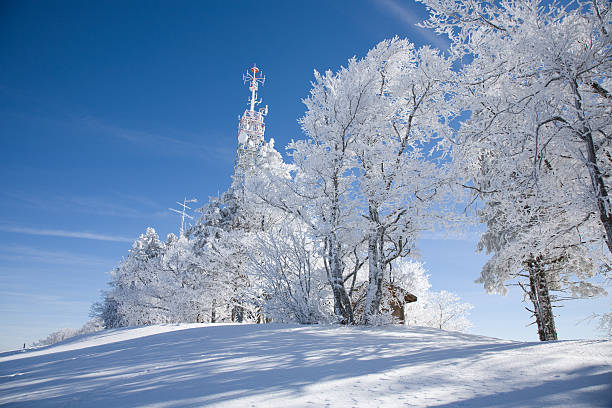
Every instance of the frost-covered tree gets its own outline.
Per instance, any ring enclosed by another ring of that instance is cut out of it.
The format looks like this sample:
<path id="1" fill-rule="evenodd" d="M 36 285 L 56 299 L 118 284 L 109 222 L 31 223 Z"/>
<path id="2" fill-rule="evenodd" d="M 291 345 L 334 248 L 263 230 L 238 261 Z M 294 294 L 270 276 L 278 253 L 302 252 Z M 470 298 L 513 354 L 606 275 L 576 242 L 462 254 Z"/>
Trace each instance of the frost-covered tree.
<path id="1" fill-rule="evenodd" d="M 575 5 L 550 5 L 535 0 L 511 2 L 424 1 L 432 14 L 426 25 L 448 34 L 453 42 L 452 51 L 456 59 L 473 60 L 463 66 L 458 98 L 454 102 L 471 115 L 462 125 L 456 141 L 459 161 L 473 174 L 478 172 L 480 156 L 488 154 L 507 157 L 506 163 L 531 163 L 531 171 L 519 171 L 520 178 L 512 182 L 516 189 L 530 189 L 541 186 L 540 177 L 543 169 L 550 165 L 560 181 L 555 184 L 561 187 L 554 195 L 540 194 L 538 200 L 547 202 L 554 201 L 567 209 L 575 218 L 569 232 L 580 235 L 585 244 L 600 243 L 612 250 L 609 188 L 611 165 L 609 135 L 612 129 L 612 99 L 609 92 L 612 70 L 610 29 L 612 16 L 608 3 L 580 2 Z M 481 186 L 483 191 L 498 190 L 497 185 L 492 185 Z M 514 160 L 520 153 L 524 158 Z"/>
<path id="2" fill-rule="evenodd" d="M 564 232 L 572 230 L 574 220 L 581 215 L 575 215 L 575 208 L 553 200 L 545 201 L 540 197 L 555 195 L 560 190 L 572 185 L 573 178 L 561 179 L 557 174 L 561 159 L 552 154 L 545 156 L 539 172 L 537 183 L 531 183 L 532 164 L 529 147 L 516 146 L 512 156 L 490 154 L 481 154 L 479 173 L 472 180 L 485 192 L 481 194 L 485 201 L 478 214 L 487 229 L 480 239 L 479 248 L 493 255 L 485 265 L 478 282 L 482 283 L 488 292 L 506 294 L 506 285 L 517 285 L 524 291 L 525 297 L 532 305 L 527 309 L 533 314 L 541 340 L 555 340 L 557 336 L 554 320 L 553 306 L 556 301 L 569 298 L 597 296 L 605 293 L 601 287 L 590 282 L 605 267 L 607 251 L 593 251 L 579 239 L 579 235 Z"/>
<path id="3" fill-rule="evenodd" d="M 105 327 L 143 325 L 167 322 L 170 318 L 168 304 L 166 300 L 166 293 L 161 284 L 160 279 L 162 275 L 162 257 L 165 246 L 153 228 L 147 228 L 146 232 L 135 241 L 127 257 L 123 259 L 119 266 L 111 272 L 110 290 L 105 293 L 100 317 L 109 316 L 110 321 L 105 321 Z"/>
<path id="4" fill-rule="evenodd" d="M 249 165 L 237 166 L 237 170 L 243 173 L 234 175 L 232 185 L 221 197 L 213 198 L 200 210 L 201 216 L 187 234 L 193 246 L 194 255 L 198 262 L 197 270 L 205 286 L 211 289 L 209 299 L 210 321 L 240 321 L 257 319 L 255 296 L 248 268 L 249 261 L 253 254 L 248 251 L 249 246 L 259 233 L 264 233 L 279 222 L 278 211 L 263 202 L 252 192 L 257 189 L 250 187 L 255 184 L 270 192 L 276 189 L 268 180 L 287 177 L 288 167 L 274 147 L 274 139 L 267 142 L 263 141 L 248 159 L 254 161 Z"/>
<path id="5" fill-rule="evenodd" d="M 451 331 L 464 331 L 471 327 L 472 325 L 467 318 L 468 312 L 474 307 L 470 304 L 461 302 L 459 296 L 445 290 L 441 290 L 443 291 L 430 293 L 426 303 L 427 319 L 423 325 Z"/>
<path id="6" fill-rule="evenodd" d="M 612 209 L 609 196 L 611 168 L 610 143 L 612 98 L 610 92 L 612 65 L 612 44 L 610 34 L 612 19 L 609 2 L 587 1 L 565 4 L 546 4 L 538 0 L 490 2 L 424 0 L 432 15 L 426 25 L 448 34 L 453 42 L 452 50 L 458 59 L 474 59 L 461 70 L 464 76 L 463 108 L 474 113 L 462 129 L 462 141 L 468 143 L 477 140 L 482 144 L 498 148 L 502 154 L 507 153 L 501 139 L 522 140 L 525 147 L 530 147 L 533 166 L 532 179 L 536 180 L 545 155 L 551 151 L 564 159 L 558 169 L 561 177 L 570 176 L 581 181 L 572 188 L 557 192 L 560 199 L 571 197 L 583 216 L 575 221 L 577 225 L 586 219 L 592 223 L 590 235 L 604 243 L 612 252 Z"/>
<path id="7" fill-rule="evenodd" d="M 598 265 L 580 243 L 574 240 L 575 235 L 569 234 L 563 235 L 563 241 L 558 234 L 559 228 L 568 220 L 568 214 L 559 206 L 539 204 L 534 194 L 514 192 L 514 200 L 507 199 L 513 195 L 509 192 L 488 194 L 486 204 L 479 214 L 487 226 L 487 231 L 482 235 L 478 249 L 485 249 L 493 255 L 483 268 L 481 275 L 477 282 L 482 283 L 488 292 L 506 294 L 508 285 L 518 285 L 523 291 L 531 306 L 527 308 L 534 316 L 540 340 L 557 340 L 557 335 L 555 327 L 553 308 L 555 302 L 571 298 L 583 298 L 606 294 L 601 286 L 591 282 L 600 271 Z"/>
<path id="8" fill-rule="evenodd" d="M 204 225 L 208 220 L 203 216 L 188 233 L 193 250 L 194 262 L 192 266 L 192 273 L 201 284 L 195 290 L 201 292 L 202 297 L 198 298 L 199 307 L 204 308 L 206 316 L 199 317 L 207 322 L 242 321 L 244 317 L 244 301 L 247 297 L 245 293 L 248 284 L 248 277 L 245 269 L 247 260 L 246 252 L 242 244 L 246 238 L 244 231 L 239 230 L 225 229 L 211 225 Z"/>
<path id="9" fill-rule="evenodd" d="M 431 228 L 435 203 L 439 205 L 444 186 L 449 181 L 445 167 L 436 164 L 428 153 L 440 149 L 445 126 L 452 114 L 452 110 L 445 97 L 452 77 L 449 61 L 436 51 L 426 47 L 417 50 L 408 41 L 396 38 L 379 43 L 361 61 L 350 60 L 347 68 L 357 79 L 347 79 L 364 81 L 369 84 L 360 101 L 362 108 L 361 114 L 350 130 L 356 140 L 355 152 L 360 166 L 359 192 L 367 211 L 364 217 L 368 221 L 367 230 L 369 285 L 365 309 L 365 321 L 367 325 L 370 315 L 378 314 L 382 297 L 382 285 L 385 273 L 394 259 L 409 255 L 414 248 L 420 231 Z"/>
<path id="10" fill-rule="evenodd" d="M 96 302 L 91 306 L 90 315 L 91 317 L 98 318 L 102 321 L 105 329 L 115 328 L 127 326 L 126 318 L 120 314 L 117 301 L 115 298 L 112 290 L 102 291 L 102 299 Z M 112 282 L 108 284 L 112 287 Z"/>
<path id="11" fill-rule="evenodd" d="M 320 245 L 320 252 L 334 301 L 334 313 L 338 320 L 348 324 L 354 321 L 351 302 L 345 286 L 346 257 L 359 245 L 362 239 L 355 231 L 352 222 L 356 217 L 357 200 L 354 195 L 355 176 L 352 171 L 355 167 L 355 157 L 348 148 L 355 141 L 348 130 L 359 106 L 359 93 L 349 81 L 343 81 L 329 71 L 322 75 L 315 71 L 315 81 L 310 97 L 306 99 L 307 113 L 300 121 L 308 139 L 291 142 L 287 148 L 293 160 L 291 178 L 268 173 L 268 180 L 253 184 L 253 191 L 263 203 L 284 213 L 287 220 L 295 219 L 307 226 L 313 239 Z"/>
<path id="12" fill-rule="evenodd" d="M 443 146 L 435 143 L 442 138 L 451 110 L 445 96 L 452 75 L 448 61 L 437 52 L 426 47 L 418 50 L 408 41 L 395 38 L 380 43 L 361 59 L 352 59 L 335 73 L 328 71 L 323 75 L 316 72 L 311 94 L 305 101 L 307 112 L 300 122 L 309 140 L 292 144 L 294 163 L 299 170 L 295 181 L 311 183 L 307 191 L 298 191 L 299 195 L 328 213 L 316 214 L 315 223 L 322 231 L 329 253 L 327 264 L 338 313 L 344 313 L 344 320 L 349 319 L 350 305 L 345 305 L 344 271 L 348 254 L 354 254 L 353 264 L 359 265 L 367 255 L 369 272 L 364 322 L 368 323 L 370 316 L 378 314 L 383 293 L 382 286 L 385 273 L 394 259 L 408 255 L 414 247 L 419 231 L 431 227 L 431 211 L 442 190 L 446 171 L 434 163 L 427 153 Z M 366 245 L 366 255 L 359 257 L 360 245 Z"/>
<path id="13" fill-rule="evenodd" d="M 211 300 L 216 292 L 215 283 L 210 274 L 210 269 L 206 267 L 204 260 L 196 255 L 191 241 L 185 236 L 177 237 L 173 234 L 169 234 L 165 244 L 165 249 L 161 259 L 162 272 L 159 281 L 160 289 L 164 294 L 169 312 L 170 320 L 176 322 L 207 322 L 211 312 Z"/>
<path id="14" fill-rule="evenodd" d="M 609 192 L 611 164 L 609 135 L 612 130 L 612 100 L 609 93 L 612 70 L 609 3 L 581 2 L 563 5 L 545 3 L 536 0 L 491 2 L 422 0 L 430 10 L 430 18 L 425 25 L 449 36 L 452 43 L 451 54 L 461 66 L 458 84 L 452 101 L 467 115 L 453 140 L 454 159 L 468 180 L 465 185 L 485 203 L 478 216 L 488 227 L 480 245 L 493 254 L 479 281 L 490 291 L 504 292 L 503 285 L 517 277 L 532 303 L 541 340 L 556 339 L 551 302 L 552 290 L 567 290 L 574 295 L 589 296 L 603 291 L 587 281 L 596 273 L 608 274 L 612 247 L 612 222 Z"/>
<path id="15" fill-rule="evenodd" d="M 210 321 L 211 301 L 220 291 L 216 286 L 216 282 L 210 272 L 206 259 L 198 256 L 194 248 L 194 243 L 185 236 L 178 237 L 173 234 L 169 234 L 165 243 L 161 242 L 153 229 L 149 228 L 134 244 L 128 255 L 111 273 L 110 289 L 102 293 L 102 300 L 92 305 L 92 315 L 101 318 L 106 328 L 176 322 L 203 322 Z"/>
<path id="16" fill-rule="evenodd" d="M 257 242 L 251 247 L 250 275 L 254 280 L 264 316 L 278 322 L 296 322 L 304 324 L 310 324 L 328 321 L 330 317 L 326 309 L 327 287 L 325 283 L 325 271 L 315 246 L 316 242 L 312 242 L 305 226 L 294 223 L 282 225 L 267 232 L 259 234 Z"/>

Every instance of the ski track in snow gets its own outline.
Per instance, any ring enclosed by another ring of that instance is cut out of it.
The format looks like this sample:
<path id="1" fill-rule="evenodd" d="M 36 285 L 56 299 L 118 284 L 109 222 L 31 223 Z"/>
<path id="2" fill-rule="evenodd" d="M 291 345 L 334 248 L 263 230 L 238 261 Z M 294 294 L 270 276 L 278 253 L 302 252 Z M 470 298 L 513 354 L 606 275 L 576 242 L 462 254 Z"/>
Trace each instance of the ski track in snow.
<path id="1" fill-rule="evenodd" d="M 585 340 L 533 343 L 509 341 L 419 327 L 352 328 L 332 326 L 184 324 L 109 330 L 76 338 L 42 349 L 0 354 L 0 405 L 14 407 L 294 407 L 612 407 L 612 341 Z"/>

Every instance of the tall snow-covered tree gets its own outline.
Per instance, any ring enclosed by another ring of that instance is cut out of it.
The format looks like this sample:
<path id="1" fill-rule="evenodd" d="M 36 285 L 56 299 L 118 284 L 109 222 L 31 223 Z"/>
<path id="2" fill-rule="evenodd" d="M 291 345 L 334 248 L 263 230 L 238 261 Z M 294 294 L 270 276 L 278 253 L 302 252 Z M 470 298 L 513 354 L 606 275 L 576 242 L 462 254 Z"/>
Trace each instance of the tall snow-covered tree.
<path id="1" fill-rule="evenodd" d="M 493 256 L 485 265 L 478 281 L 483 284 L 488 292 L 507 293 L 506 285 L 518 285 L 524 291 L 526 299 L 532 304 L 528 309 L 534 316 L 540 340 L 556 340 L 557 336 L 554 320 L 553 306 L 556 301 L 572 298 L 597 296 L 606 293 L 600 286 L 590 282 L 600 271 L 599 266 L 576 238 L 575 234 L 558 234 L 574 220 L 564 207 L 550 203 L 543 204 L 538 198 L 539 194 L 553 194 L 558 187 L 552 181 L 544 182 L 553 167 L 540 174 L 540 185 L 538 189 L 516 189 L 509 185 L 505 191 L 491 191 L 486 196 L 487 201 L 478 214 L 487 226 L 487 231 L 482 235 L 478 249 L 484 249 Z M 515 166 L 512 171 L 516 174 L 520 166 Z M 495 170 L 498 176 L 504 172 Z M 503 169 L 502 165 L 495 169 Z"/>
<path id="2" fill-rule="evenodd" d="M 164 249 L 164 245 L 153 228 L 147 228 L 145 234 L 141 234 L 132 246 L 127 257 L 122 260 L 118 267 L 111 272 L 110 290 L 104 294 L 103 304 L 99 309 L 107 327 L 142 325 L 168 322 L 169 318 L 169 309 L 166 299 L 167 295 L 160 284 L 160 280 L 163 269 L 161 261 Z"/>
<path id="3" fill-rule="evenodd" d="M 337 313 L 343 315 L 345 321 L 352 321 L 346 295 L 344 268 L 348 254 L 355 254 L 354 264 L 358 265 L 368 256 L 369 284 L 364 316 L 365 324 L 380 311 L 384 274 L 393 259 L 408 255 L 414 247 L 419 232 L 431 226 L 431 211 L 442 190 L 445 170 L 427 157 L 429 152 L 443 146 L 437 144 L 446 129 L 444 125 L 452 111 L 445 97 L 452 74 L 448 60 L 427 47 L 417 50 L 408 41 L 395 38 L 379 43 L 362 59 L 352 59 L 335 74 L 329 71 L 322 75 L 316 72 L 311 94 L 305 101 L 307 112 L 300 122 L 309 140 L 292 144 L 294 163 L 298 169 L 295 182 L 308 183 L 307 191 L 298 191 L 297 195 L 317 206 L 317 211 L 329 211 L 324 214 L 313 213 L 314 224 L 321 230 L 329 252 L 327 262 Z M 367 249 L 367 255 L 358 256 L 364 244 Z"/>
<path id="4" fill-rule="evenodd" d="M 488 290 L 504 291 L 503 283 L 522 274 L 525 281 L 520 282 L 532 303 L 541 339 L 556 339 L 550 299 L 552 290 L 563 289 L 585 296 L 602 291 L 586 281 L 596 272 L 608 274 L 612 247 L 612 222 L 609 192 L 611 164 L 609 135 L 612 130 L 612 100 L 609 93 L 612 71 L 611 14 L 609 4 L 596 1 L 562 5 L 535 0 L 491 2 L 422 0 L 430 10 L 430 18 L 425 25 L 449 36 L 452 43 L 451 54 L 461 65 L 460 78 L 453 102 L 469 116 L 461 125 L 454 140 L 455 159 L 469 180 L 466 184 L 485 202 L 480 218 L 489 228 L 480 245 L 495 254 L 486 266 L 480 280 Z"/>
<path id="5" fill-rule="evenodd" d="M 429 154 L 442 147 L 443 133 L 452 114 L 452 108 L 447 102 L 446 96 L 452 77 L 449 61 L 436 51 L 426 47 L 417 50 L 409 41 L 395 38 L 380 43 L 361 60 L 349 62 L 348 70 L 362 81 L 367 81 L 369 85 L 361 100 L 362 114 L 351 130 L 356 139 L 355 153 L 359 163 L 359 192 L 368 211 L 363 215 L 368 222 L 367 229 L 369 284 L 365 310 L 365 323 L 379 312 L 382 298 L 382 282 L 391 262 L 397 258 L 409 255 L 414 248 L 420 231 L 431 228 L 433 221 L 433 210 L 440 201 L 449 177 L 444 165 L 437 165 Z M 438 214 L 438 221 L 443 218 Z"/>
<path id="6" fill-rule="evenodd" d="M 257 150 L 247 157 L 252 161 L 250 166 L 237 167 L 237 171 L 247 171 L 234 179 L 232 186 L 220 198 L 212 198 L 209 203 L 200 210 L 202 215 L 188 232 L 188 236 L 193 242 L 195 254 L 201 265 L 201 271 L 216 289 L 213 295 L 212 321 L 256 319 L 256 305 L 253 300 L 255 296 L 252 292 L 254 286 L 248 271 L 250 259 L 253 255 L 250 251 L 251 242 L 257 240 L 257 235 L 265 233 L 281 221 L 282 217 L 278 214 L 278 210 L 264 202 L 253 192 L 260 188 L 271 193 L 278 190 L 269 180 L 282 180 L 288 176 L 288 167 L 274 147 L 274 139 L 258 143 Z"/>
<path id="7" fill-rule="evenodd" d="M 345 286 L 346 259 L 361 244 L 362 238 L 355 230 L 356 210 L 358 203 L 355 196 L 355 177 L 356 159 L 352 146 L 355 142 L 355 136 L 351 131 L 351 127 L 361 114 L 360 99 L 367 91 L 368 83 L 347 80 L 348 71 L 345 69 L 334 75 L 330 70 L 322 74 L 315 71 L 315 81 L 309 97 L 303 101 L 307 108 L 305 115 L 300 121 L 308 139 L 292 142 L 288 147 L 296 170 L 292 183 L 287 183 L 289 193 L 277 200 L 280 207 L 297 216 L 312 229 L 313 236 L 323 244 L 321 254 L 334 300 L 334 312 L 340 322 L 352 324 L 354 319 L 351 301 Z"/>
<path id="8" fill-rule="evenodd" d="M 185 235 L 178 237 L 173 234 L 169 234 L 166 240 L 165 247 L 161 261 L 162 271 L 159 284 L 161 290 L 165 295 L 167 306 L 169 310 L 170 320 L 176 322 L 208 322 L 212 311 L 212 299 L 218 291 L 205 259 L 196 256 L 193 243 Z"/>

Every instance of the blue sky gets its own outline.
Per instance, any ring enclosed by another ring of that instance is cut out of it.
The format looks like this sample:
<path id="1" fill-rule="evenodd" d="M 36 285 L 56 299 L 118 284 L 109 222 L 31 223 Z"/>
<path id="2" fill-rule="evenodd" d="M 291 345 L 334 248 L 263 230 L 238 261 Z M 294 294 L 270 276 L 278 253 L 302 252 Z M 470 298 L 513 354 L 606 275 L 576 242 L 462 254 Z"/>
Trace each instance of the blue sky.
<path id="1" fill-rule="evenodd" d="M 444 48 L 446 41 L 413 25 L 426 16 L 424 7 L 411 1 L 390 0 L 302 1 L 191 1 L 187 2 L 151 1 L 51 2 L 3 1 L 0 11 L 0 350 L 32 342 L 61 327 L 80 327 L 88 318 L 89 307 L 108 281 L 108 272 L 128 251 L 131 242 L 150 225 L 163 236 L 178 229 L 178 219 L 166 209 L 179 199 L 197 197 L 201 202 L 227 188 L 230 181 L 236 143 L 237 118 L 246 107 L 249 94 L 241 76 L 255 62 L 268 78 L 259 93 L 269 107 L 266 138 L 273 137 L 280 152 L 291 139 L 303 138 L 296 120 L 305 112 L 301 99 L 307 96 L 314 70 L 336 69 L 352 56 L 362 56 L 379 41 L 396 35 L 407 37 L 417 45 L 430 44 Z M 474 282 L 486 257 L 474 253 L 475 239 L 454 240 L 429 238 L 421 241 L 421 251 L 435 290 L 449 289 L 473 304 L 474 333 L 506 338 L 537 340 L 535 327 L 525 327 L 530 321 L 517 294 L 505 298 L 487 295 Z M 561 338 L 594 337 L 593 325 L 575 323 L 597 309 L 602 310 L 609 300 L 574 302 L 562 310 L 559 330 Z"/>

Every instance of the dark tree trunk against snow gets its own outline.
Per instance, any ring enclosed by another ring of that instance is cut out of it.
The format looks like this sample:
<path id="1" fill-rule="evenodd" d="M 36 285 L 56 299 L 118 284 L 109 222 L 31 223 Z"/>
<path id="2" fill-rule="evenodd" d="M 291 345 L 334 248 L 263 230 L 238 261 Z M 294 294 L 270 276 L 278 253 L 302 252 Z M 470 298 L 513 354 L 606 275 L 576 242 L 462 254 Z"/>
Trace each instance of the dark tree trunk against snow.
<path id="1" fill-rule="evenodd" d="M 612 214 L 610 210 L 610 205 L 608 193 L 599 167 L 597 163 L 596 155 L 591 132 L 589 131 L 584 135 L 588 156 L 587 156 L 589 171 L 594 192 L 596 196 L 600 219 L 602 223 L 605 233 L 605 241 L 610 252 L 612 252 Z"/>
<path id="2" fill-rule="evenodd" d="M 341 316 L 343 324 L 353 324 L 354 320 L 353 312 L 351 303 L 344 286 L 344 280 L 342 274 L 342 261 L 340 255 L 340 245 L 333 232 L 328 239 L 328 255 L 328 260 L 327 264 L 330 283 L 334 297 L 334 311 L 336 316 Z"/>
<path id="3" fill-rule="evenodd" d="M 340 216 L 340 191 L 338 170 L 336 170 L 332 178 L 333 191 L 332 192 L 331 215 L 331 225 L 334 229 L 326 239 L 327 251 L 327 258 L 326 265 L 328 276 L 334 297 L 334 309 L 335 315 L 341 317 L 342 324 L 354 324 L 354 319 L 352 306 L 344 285 L 343 268 L 343 264 L 341 252 L 342 246 L 335 229 L 341 224 L 339 220 Z M 340 165 L 336 162 L 334 163 L 335 169 L 339 169 Z"/>
<path id="4" fill-rule="evenodd" d="M 211 323 L 215 323 L 216 321 L 216 300 L 214 299 L 212 300 L 211 311 Z"/>
<path id="5" fill-rule="evenodd" d="M 533 313 L 535 317 L 540 341 L 546 341 L 557 340 L 557 334 L 555 326 L 554 317 L 551 300 L 549 292 L 549 287 L 544 266 L 544 262 L 541 257 L 530 259 L 527 263 L 527 267 L 529 274 L 529 289 L 528 294 L 533 305 Z"/>
<path id="6" fill-rule="evenodd" d="M 593 134 L 582 112 L 582 100 L 577 83 L 574 79 L 572 83 L 572 89 L 574 93 L 574 100 L 575 106 L 582 128 L 578 136 L 584 141 L 587 153 L 586 162 L 590 176 L 593 192 L 597 201 L 597 206 L 600 218 L 605 234 L 604 238 L 609 251 L 612 252 L 612 210 L 607 189 L 604 180 L 603 176 L 597 161 L 596 151 L 593 139 Z"/>
<path id="7" fill-rule="evenodd" d="M 364 309 L 364 324 L 371 324 L 371 317 L 377 315 L 380 311 L 380 306 L 382 298 L 382 286 L 384 275 L 384 267 L 385 269 L 383 248 L 384 242 L 383 240 L 384 230 L 383 226 L 379 224 L 379 216 L 377 206 L 370 202 L 369 209 L 369 216 L 371 221 L 377 224 L 375 228 L 371 229 L 368 236 L 369 282 Z"/>
<path id="8" fill-rule="evenodd" d="M 241 323 L 243 322 L 244 314 L 244 309 L 242 305 L 238 304 L 233 307 L 232 312 L 232 321 L 235 322 Z"/>

